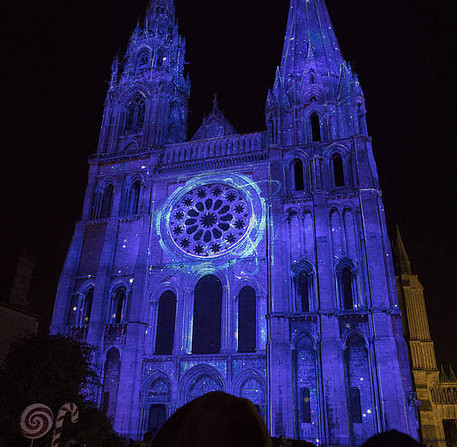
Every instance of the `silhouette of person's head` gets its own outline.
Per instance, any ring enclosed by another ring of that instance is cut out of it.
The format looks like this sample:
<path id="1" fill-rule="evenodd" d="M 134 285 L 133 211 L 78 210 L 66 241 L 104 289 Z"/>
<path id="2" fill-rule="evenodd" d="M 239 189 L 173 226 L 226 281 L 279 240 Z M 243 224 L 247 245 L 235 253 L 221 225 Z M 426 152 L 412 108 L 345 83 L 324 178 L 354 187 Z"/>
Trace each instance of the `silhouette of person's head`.
<path id="1" fill-rule="evenodd" d="M 396 430 L 390 430 L 392 431 L 382 433 L 374 436 L 366 441 L 361 447 L 420 447 L 419 443 L 411 437 Z"/>
<path id="2" fill-rule="evenodd" d="M 240 398 L 221 392 L 211 392 L 190 402 L 176 411 L 165 423 L 153 441 L 153 447 L 211 447 L 215 446 L 222 447 L 271 447 L 271 440 L 267 429 L 257 410 L 249 400 Z"/>

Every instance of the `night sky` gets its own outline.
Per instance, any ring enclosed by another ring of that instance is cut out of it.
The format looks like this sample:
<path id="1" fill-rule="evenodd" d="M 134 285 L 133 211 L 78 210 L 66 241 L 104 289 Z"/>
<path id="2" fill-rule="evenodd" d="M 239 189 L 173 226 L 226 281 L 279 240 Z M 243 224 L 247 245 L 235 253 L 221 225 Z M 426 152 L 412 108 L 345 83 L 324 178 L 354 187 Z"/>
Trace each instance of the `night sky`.
<path id="1" fill-rule="evenodd" d="M 49 324 L 58 278 L 71 238 L 75 221 L 80 217 L 87 172 L 87 157 L 96 150 L 104 101 L 113 57 L 124 48 L 138 18 L 144 14 L 148 0 L 94 0 L 52 1 L 44 2 L 4 2 L 2 7 L 7 26 L 3 28 L 2 101 L 6 122 L 2 135 L 2 176 L 3 186 L 0 234 L 2 249 L 0 260 L 0 283 L 3 293 L 11 280 L 15 253 L 27 250 L 37 260 L 32 289 L 32 309 L 42 316 L 43 329 Z M 395 224 L 399 224 L 415 272 L 425 287 L 431 329 L 439 363 L 457 363 L 457 275 L 454 271 L 454 255 L 457 251 L 456 222 L 456 92 L 452 81 L 455 37 L 452 33 L 450 3 L 419 0 L 374 1 L 358 0 L 326 0 L 343 54 L 358 74 L 366 97 L 369 129 L 378 166 L 389 227 L 394 235 Z M 264 130 L 264 107 L 267 91 L 273 84 L 275 68 L 280 62 L 289 0 L 176 0 L 181 34 L 187 38 L 187 59 L 192 82 L 189 136 L 198 128 L 204 114 L 210 112 L 213 95 L 217 92 L 220 107 L 240 133 Z"/>

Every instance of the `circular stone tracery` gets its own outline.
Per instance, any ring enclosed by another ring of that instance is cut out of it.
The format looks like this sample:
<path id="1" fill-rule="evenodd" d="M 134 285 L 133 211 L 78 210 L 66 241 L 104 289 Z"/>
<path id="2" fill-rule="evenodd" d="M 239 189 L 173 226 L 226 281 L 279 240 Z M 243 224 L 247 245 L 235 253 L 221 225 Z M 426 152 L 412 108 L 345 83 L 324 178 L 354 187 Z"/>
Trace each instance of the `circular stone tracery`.
<path id="1" fill-rule="evenodd" d="M 191 189 L 172 207 L 169 222 L 169 231 L 175 244 L 183 251 L 189 254 L 204 257 L 210 257 L 219 256 L 231 250 L 247 233 L 252 212 L 250 205 L 243 192 L 229 185 L 215 183 Z"/>

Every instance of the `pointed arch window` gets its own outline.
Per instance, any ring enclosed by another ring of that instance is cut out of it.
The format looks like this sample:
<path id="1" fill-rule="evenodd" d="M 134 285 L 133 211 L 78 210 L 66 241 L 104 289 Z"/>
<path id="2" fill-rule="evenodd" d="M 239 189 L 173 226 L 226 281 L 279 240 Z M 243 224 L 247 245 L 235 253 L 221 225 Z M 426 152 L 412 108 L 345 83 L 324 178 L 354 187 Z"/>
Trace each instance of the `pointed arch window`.
<path id="1" fill-rule="evenodd" d="M 311 71 L 310 74 L 309 78 L 310 80 L 310 84 L 315 84 L 315 76 L 314 71 Z"/>
<path id="2" fill-rule="evenodd" d="M 213 275 L 206 275 L 199 280 L 196 285 L 194 291 L 194 308 L 193 321 L 192 354 L 212 354 L 220 352 L 221 342 L 222 304 L 222 285 L 220 280 Z"/>
<path id="3" fill-rule="evenodd" d="M 354 308 L 354 299 L 353 295 L 354 289 L 353 287 L 354 277 L 353 273 L 349 267 L 344 267 L 341 272 L 340 277 L 340 284 L 341 302 L 344 310 L 350 310 Z"/>
<path id="4" fill-rule="evenodd" d="M 137 93 L 129 103 L 127 106 L 125 125 L 125 132 L 141 131 L 143 128 L 145 116 L 145 98 L 141 93 Z"/>
<path id="5" fill-rule="evenodd" d="M 299 312 L 310 312 L 310 302 L 311 280 L 311 276 L 307 270 L 303 269 L 294 277 L 295 292 L 296 300 L 296 307 Z"/>
<path id="6" fill-rule="evenodd" d="M 318 142 L 322 141 L 321 138 L 321 134 L 320 119 L 318 114 L 317 113 L 313 113 L 310 117 L 311 130 L 312 134 L 312 141 L 314 142 Z"/>
<path id="7" fill-rule="evenodd" d="M 293 162 L 294 184 L 294 190 L 297 191 L 304 191 L 305 187 L 304 178 L 304 168 L 303 163 L 301 159 L 295 159 Z"/>
<path id="8" fill-rule="evenodd" d="M 115 289 L 113 293 L 111 304 L 110 323 L 115 324 L 125 323 L 126 315 L 127 295 L 125 287 L 121 286 Z"/>
<path id="9" fill-rule="evenodd" d="M 343 164 L 343 160 L 341 154 L 337 153 L 334 153 L 331 158 L 333 171 L 334 186 L 336 187 L 340 187 L 345 186 L 344 168 Z"/>
<path id="10" fill-rule="evenodd" d="M 94 288 L 90 286 L 84 293 L 80 294 L 79 293 L 74 295 L 72 301 L 69 316 L 68 323 L 69 325 L 80 326 L 89 324 L 90 320 L 94 292 Z"/>
<path id="11" fill-rule="evenodd" d="M 160 297 L 159 302 L 155 349 L 155 354 L 160 355 L 171 355 L 173 351 L 175 328 L 176 306 L 176 295 L 171 291 L 166 291 Z"/>
<path id="12" fill-rule="evenodd" d="M 124 211 L 124 216 L 130 216 L 135 215 L 139 213 L 139 203 L 141 188 L 141 181 L 136 179 L 132 184 L 128 190 L 125 198 Z"/>
<path id="13" fill-rule="evenodd" d="M 256 291 L 251 287 L 247 286 L 242 289 L 239 294 L 238 307 L 238 352 L 256 352 L 256 330 L 257 326 L 256 321 Z"/>
<path id="14" fill-rule="evenodd" d="M 112 184 L 108 184 L 105 188 L 102 195 L 101 202 L 100 212 L 99 216 L 102 220 L 111 216 L 113 200 L 114 190 L 114 188 Z"/>

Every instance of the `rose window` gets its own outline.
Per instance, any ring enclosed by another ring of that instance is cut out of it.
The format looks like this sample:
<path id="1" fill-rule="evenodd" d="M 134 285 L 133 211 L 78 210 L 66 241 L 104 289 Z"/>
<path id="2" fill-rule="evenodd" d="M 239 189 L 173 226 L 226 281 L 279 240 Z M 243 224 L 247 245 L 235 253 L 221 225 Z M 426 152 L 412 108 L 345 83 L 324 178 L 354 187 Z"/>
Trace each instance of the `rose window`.
<path id="1" fill-rule="evenodd" d="M 210 184 L 204 186 L 200 186 L 189 191 L 172 207 L 169 220 L 169 232 L 175 244 L 183 251 L 194 256 L 209 257 L 219 256 L 229 251 L 242 240 L 248 231 L 252 212 L 250 205 L 243 192 L 229 185 L 219 184 Z"/>

